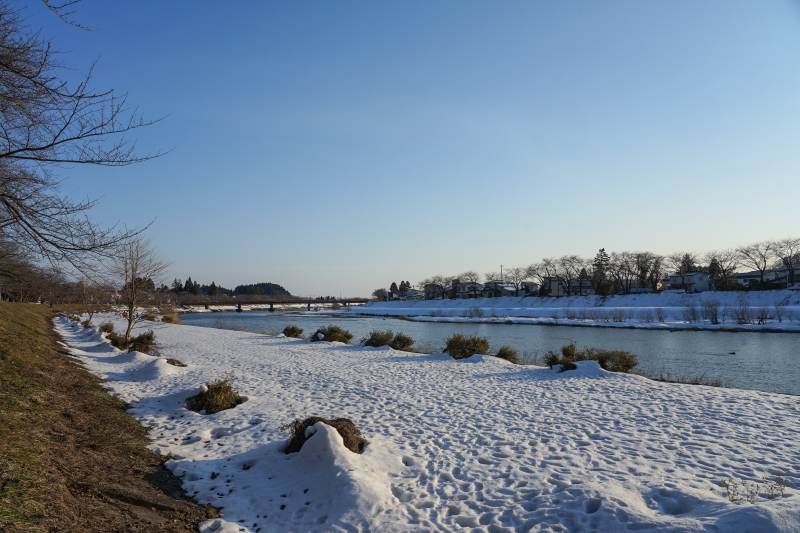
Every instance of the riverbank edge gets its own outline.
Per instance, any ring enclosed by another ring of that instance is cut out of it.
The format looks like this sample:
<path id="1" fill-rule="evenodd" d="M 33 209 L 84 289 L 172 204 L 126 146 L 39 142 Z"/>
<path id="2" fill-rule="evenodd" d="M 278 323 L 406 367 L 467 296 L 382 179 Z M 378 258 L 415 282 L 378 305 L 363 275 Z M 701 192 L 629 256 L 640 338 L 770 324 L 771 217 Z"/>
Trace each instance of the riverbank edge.
<path id="1" fill-rule="evenodd" d="M 219 515 L 213 507 L 196 503 L 185 495 L 180 480 L 162 465 L 169 457 L 156 455 L 146 448 L 148 430 L 126 412 L 128 405 L 106 391 L 102 380 L 86 370 L 82 363 L 70 355 L 64 343 L 53 327 L 54 313 L 46 306 L 0 302 L 0 487 L 0 531 L 17 532 L 47 531 L 172 532 L 196 531 L 197 523 Z"/>

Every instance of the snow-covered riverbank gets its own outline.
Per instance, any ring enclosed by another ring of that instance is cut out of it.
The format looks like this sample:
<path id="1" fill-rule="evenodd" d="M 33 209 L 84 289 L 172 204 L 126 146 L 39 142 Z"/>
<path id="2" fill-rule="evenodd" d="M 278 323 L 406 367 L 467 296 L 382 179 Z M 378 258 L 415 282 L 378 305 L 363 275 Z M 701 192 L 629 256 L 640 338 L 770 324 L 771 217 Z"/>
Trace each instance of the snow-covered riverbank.
<path id="1" fill-rule="evenodd" d="M 163 357 L 115 351 L 94 329 L 83 330 L 60 318 L 55 325 L 76 356 L 107 382 L 110 391 L 131 403 L 130 413 L 151 429 L 152 449 L 175 458 L 167 463 L 198 501 L 222 508 L 225 519 L 203 523 L 202 532 L 370 531 L 375 532 L 467 531 L 478 533 L 528 531 L 737 531 L 792 532 L 800 530 L 800 449 L 795 445 L 800 423 L 800 400 L 793 396 L 652 382 L 641 377 L 606 373 L 592 362 L 581 363 L 577 371 L 561 373 L 541 368 L 515 366 L 497 358 L 478 356 L 458 362 L 445 355 L 424 355 L 215 329 L 152 323 Z M 295 416 L 350 417 L 367 437 L 368 445 L 360 456 L 347 451 L 336 433 L 321 427 L 300 453 L 287 456 L 280 451 L 287 436 L 275 429 Z M 236 387 L 249 400 L 233 409 L 206 416 L 186 410 L 182 403 L 204 383 L 233 371 Z M 752 482 L 783 477 L 791 483 L 783 499 L 731 502 L 717 482 L 728 475 Z M 167 357 L 183 360 L 185 368 L 167 365 Z"/>
<path id="2" fill-rule="evenodd" d="M 469 322 L 492 322 L 609 327 L 628 327 L 658 329 L 699 329 L 741 331 L 783 331 L 800 332 L 800 291 L 782 290 L 744 293 L 738 292 L 709 292 L 697 294 L 667 293 L 611 296 L 529 297 L 480 298 L 476 299 L 373 302 L 350 309 L 342 309 L 338 313 L 345 315 L 406 317 L 420 321 Z M 716 320 L 711 319 L 712 308 L 716 308 Z"/>

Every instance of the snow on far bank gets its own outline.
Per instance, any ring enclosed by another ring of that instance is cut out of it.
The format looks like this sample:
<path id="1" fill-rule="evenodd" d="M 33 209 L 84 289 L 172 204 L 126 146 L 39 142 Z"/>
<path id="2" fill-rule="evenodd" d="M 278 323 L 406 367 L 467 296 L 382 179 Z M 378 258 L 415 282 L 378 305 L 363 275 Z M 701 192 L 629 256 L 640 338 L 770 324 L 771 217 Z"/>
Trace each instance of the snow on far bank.
<path id="1" fill-rule="evenodd" d="M 105 378 L 110 391 L 132 404 L 129 412 L 150 429 L 151 449 L 175 458 L 166 463 L 198 501 L 222 508 L 223 518 L 202 523 L 202 533 L 470 531 L 474 533 L 507 532 L 725 531 L 794 532 L 800 530 L 800 448 L 795 444 L 800 424 L 800 399 L 794 396 L 653 382 L 637 376 L 606 373 L 594 362 L 581 362 L 577 371 L 561 373 L 542 368 L 517 366 L 493 357 L 475 356 L 458 362 L 443 354 L 426 355 L 215 329 L 152 323 L 163 357 L 178 358 L 188 367 L 165 366 L 163 359 L 115 350 L 93 329 L 83 330 L 61 317 L 55 325 L 72 351 L 94 373 Z M 350 417 L 369 441 L 361 456 L 347 451 L 336 432 L 319 425 L 301 452 L 287 456 L 281 451 L 287 435 L 275 429 L 295 416 Z M 248 400 L 236 408 L 207 416 L 186 410 L 182 403 L 204 383 L 231 371 L 236 375 L 235 386 Z M 718 482 L 729 475 L 750 481 L 781 475 L 791 482 L 784 499 L 730 502 Z M 120 330 L 121 320 L 101 315 L 96 323 L 112 318 Z"/>
<path id="2" fill-rule="evenodd" d="M 800 291 L 792 290 L 750 292 L 708 292 L 696 294 L 670 293 L 607 296 L 522 297 L 482 298 L 475 299 L 371 302 L 359 307 L 339 310 L 338 314 L 369 316 L 401 316 L 420 321 L 457 322 L 494 322 L 612 327 L 627 327 L 661 329 L 692 329 L 764 331 L 787 331 L 800 332 Z M 718 301 L 718 325 L 703 317 L 702 303 Z M 740 323 L 736 316 L 748 313 L 752 323 Z M 748 310 L 742 309 L 739 297 L 746 299 Z M 763 312 L 767 318 L 759 323 L 759 312 Z M 694 309 L 695 317 L 691 317 L 690 307 Z"/>

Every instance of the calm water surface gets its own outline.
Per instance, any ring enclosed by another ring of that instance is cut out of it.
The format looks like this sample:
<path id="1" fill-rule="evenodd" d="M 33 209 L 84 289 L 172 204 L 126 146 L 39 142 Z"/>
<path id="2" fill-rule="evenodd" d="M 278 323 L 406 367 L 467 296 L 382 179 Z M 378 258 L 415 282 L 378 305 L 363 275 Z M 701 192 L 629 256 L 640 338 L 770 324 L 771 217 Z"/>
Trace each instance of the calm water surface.
<path id="1" fill-rule="evenodd" d="M 355 342 L 373 330 L 391 330 L 409 335 L 416 341 L 415 348 L 431 353 L 440 352 L 444 345 L 444 339 L 455 333 L 475 334 L 489 338 L 493 351 L 504 345 L 511 346 L 521 354 L 542 355 L 549 349 L 557 349 L 573 340 L 579 345 L 631 351 L 639 356 L 639 368 L 649 372 L 668 372 L 674 375 L 693 377 L 702 374 L 714 378 L 721 378 L 727 385 L 735 388 L 794 394 L 800 394 L 800 334 L 780 333 L 690 331 L 673 332 L 656 330 L 531 325 L 435 323 L 376 317 L 309 316 L 276 312 L 182 314 L 181 320 L 188 325 L 257 331 L 281 330 L 291 324 L 303 328 L 307 336 L 319 327 L 334 323 L 353 333 Z"/>

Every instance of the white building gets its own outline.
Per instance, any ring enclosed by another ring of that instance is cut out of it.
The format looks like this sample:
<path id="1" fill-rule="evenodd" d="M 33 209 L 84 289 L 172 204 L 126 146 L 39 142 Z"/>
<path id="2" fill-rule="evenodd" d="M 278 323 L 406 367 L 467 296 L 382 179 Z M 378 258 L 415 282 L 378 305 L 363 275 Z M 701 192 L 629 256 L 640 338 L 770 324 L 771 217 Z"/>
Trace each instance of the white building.
<path id="1" fill-rule="evenodd" d="M 460 299 L 467 299 L 479 297 L 482 297 L 483 285 L 479 283 L 467 282 L 463 283 L 459 283 L 456 288 L 456 297 Z"/>
<path id="2" fill-rule="evenodd" d="M 686 273 L 683 278 L 677 273 L 670 276 L 670 281 L 669 286 L 670 290 L 681 289 L 689 293 L 695 293 L 704 292 L 709 290 L 709 278 L 707 273 L 694 271 Z"/>

